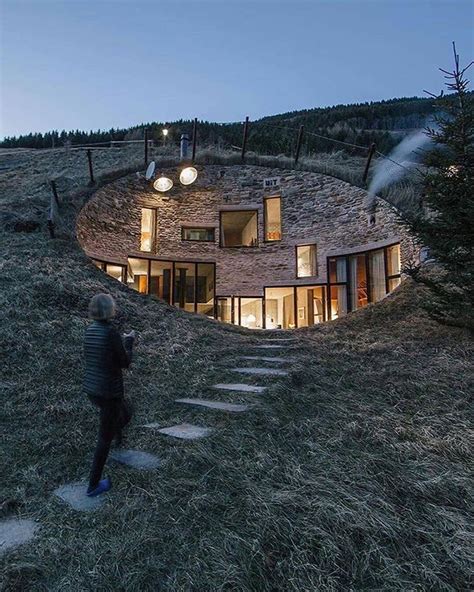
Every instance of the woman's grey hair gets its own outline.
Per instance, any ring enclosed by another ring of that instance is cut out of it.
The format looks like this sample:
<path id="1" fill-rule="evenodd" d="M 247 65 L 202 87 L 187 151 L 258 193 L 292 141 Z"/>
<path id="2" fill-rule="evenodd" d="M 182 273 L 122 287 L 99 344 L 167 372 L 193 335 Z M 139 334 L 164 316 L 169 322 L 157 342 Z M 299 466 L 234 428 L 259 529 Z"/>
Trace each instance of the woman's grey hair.
<path id="1" fill-rule="evenodd" d="M 116 308 L 115 302 L 113 298 L 108 294 L 96 294 L 91 300 L 89 304 L 89 318 L 96 320 L 109 320 L 115 316 Z"/>

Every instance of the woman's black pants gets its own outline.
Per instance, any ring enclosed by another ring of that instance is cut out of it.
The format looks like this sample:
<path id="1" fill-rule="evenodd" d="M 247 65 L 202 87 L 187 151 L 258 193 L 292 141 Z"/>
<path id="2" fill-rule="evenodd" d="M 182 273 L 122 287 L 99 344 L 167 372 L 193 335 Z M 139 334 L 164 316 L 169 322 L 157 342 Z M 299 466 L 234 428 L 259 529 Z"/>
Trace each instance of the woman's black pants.
<path id="1" fill-rule="evenodd" d="M 90 396 L 89 398 L 93 404 L 99 407 L 100 411 L 100 424 L 97 445 L 95 450 L 89 482 L 89 489 L 95 488 L 101 479 L 103 468 L 107 459 L 112 441 L 114 437 L 121 441 L 121 434 L 123 427 L 128 424 L 131 418 L 131 410 L 129 406 L 123 398 L 111 399 Z"/>

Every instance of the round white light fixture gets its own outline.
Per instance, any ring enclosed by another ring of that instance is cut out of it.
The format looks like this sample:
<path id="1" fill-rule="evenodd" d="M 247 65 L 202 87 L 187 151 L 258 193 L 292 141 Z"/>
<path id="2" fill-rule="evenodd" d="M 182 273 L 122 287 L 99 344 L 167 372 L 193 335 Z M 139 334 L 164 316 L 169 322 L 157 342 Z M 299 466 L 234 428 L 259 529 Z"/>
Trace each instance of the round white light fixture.
<path id="1" fill-rule="evenodd" d="M 169 130 L 165 128 L 162 131 L 163 136 L 165 136 L 165 138 L 168 134 Z"/>
<path id="2" fill-rule="evenodd" d="M 173 186 L 173 181 L 169 178 L 164 176 L 160 176 L 153 184 L 154 189 L 160 192 L 165 192 L 170 190 Z"/>
<path id="3" fill-rule="evenodd" d="M 181 171 L 180 176 L 180 180 L 181 184 L 186 185 L 184 186 L 189 185 L 193 183 L 197 178 L 198 174 L 197 170 L 193 167 L 186 167 Z"/>

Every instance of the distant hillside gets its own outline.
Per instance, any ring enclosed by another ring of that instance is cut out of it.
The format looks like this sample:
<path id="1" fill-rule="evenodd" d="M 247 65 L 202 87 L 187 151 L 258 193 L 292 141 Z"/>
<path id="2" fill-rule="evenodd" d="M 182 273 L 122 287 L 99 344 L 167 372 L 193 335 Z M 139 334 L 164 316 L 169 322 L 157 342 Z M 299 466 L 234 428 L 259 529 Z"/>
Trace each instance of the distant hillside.
<path id="1" fill-rule="evenodd" d="M 375 102 L 335 106 L 297 111 L 266 117 L 251 123 L 248 141 L 248 150 L 268 154 L 293 154 L 299 125 L 304 125 L 305 131 L 302 153 L 309 154 L 343 149 L 350 152 L 358 149 L 336 143 L 341 142 L 361 146 L 368 146 L 375 141 L 380 152 L 390 151 L 403 135 L 414 129 L 423 128 L 435 114 L 437 110 L 434 99 L 411 97 Z M 63 145 L 67 139 L 74 145 L 136 139 L 142 139 L 145 125 L 149 128 L 150 137 L 158 142 L 162 142 L 161 130 L 165 124 L 170 130 L 168 142 L 177 144 L 182 133 L 191 133 L 193 123 L 187 119 L 171 122 L 149 122 L 128 128 L 91 131 L 52 131 L 44 134 L 38 133 L 5 138 L 0 144 L 3 148 L 49 148 Z M 242 145 L 242 123 L 216 123 L 204 121 L 198 125 L 198 140 L 200 145 L 227 147 Z M 318 137 L 324 136 L 332 140 Z"/>

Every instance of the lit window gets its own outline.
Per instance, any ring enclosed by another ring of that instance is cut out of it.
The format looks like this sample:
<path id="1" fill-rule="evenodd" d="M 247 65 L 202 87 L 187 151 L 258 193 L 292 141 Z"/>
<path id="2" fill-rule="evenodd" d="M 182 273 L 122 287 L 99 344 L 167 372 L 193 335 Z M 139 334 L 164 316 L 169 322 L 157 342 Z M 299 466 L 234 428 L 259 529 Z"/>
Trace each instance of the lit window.
<path id="1" fill-rule="evenodd" d="M 153 250 L 155 239 L 155 210 L 148 208 L 142 208 L 141 215 L 141 233 L 140 250 L 149 252 Z"/>
<path id="2" fill-rule="evenodd" d="M 124 270 L 123 266 L 107 263 L 106 266 L 106 273 L 121 282 L 123 281 Z"/>
<path id="3" fill-rule="evenodd" d="M 194 241 L 213 242 L 215 239 L 215 228 L 192 228 L 182 227 L 182 240 L 190 241 Z"/>
<path id="4" fill-rule="evenodd" d="M 400 249 L 400 245 L 399 244 L 387 247 L 386 251 L 387 267 L 387 286 L 388 292 L 393 291 L 401 282 L 401 270 Z"/>
<path id="5" fill-rule="evenodd" d="M 264 199 L 264 209 L 265 231 L 265 241 L 280 241 L 282 237 L 281 226 L 281 197 L 272 197 Z"/>
<path id="6" fill-rule="evenodd" d="M 239 211 L 227 211 L 221 212 L 221 247 L 248 247 L 257 246 L 258 242 L 257 237 L 257 211 L 253 210 L 243 210 Z"/>
<path id="7" fill-rule="evenodd" d="M 297 246 L 296 251 L 297 249 L 297 277 L 311 277 L 317 275 L 317 258 L 316 245 L 311 245 Z"/>
<path id="8" fill-rule="evenodd" d="M 129 287 L 141 293 L 148 293 L 148 269 L 149 261 L 145 259 L 133 258 L 128 258 L 127 283 Z"/>
<path id="9" fill-rule="evenodd" d="M 277 288 L 265 288 L 265 327 L 268 329 L 291 329 L 296 327 L 295 310 L 295 291 L 293 287 L 279 287 Z"/>

